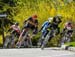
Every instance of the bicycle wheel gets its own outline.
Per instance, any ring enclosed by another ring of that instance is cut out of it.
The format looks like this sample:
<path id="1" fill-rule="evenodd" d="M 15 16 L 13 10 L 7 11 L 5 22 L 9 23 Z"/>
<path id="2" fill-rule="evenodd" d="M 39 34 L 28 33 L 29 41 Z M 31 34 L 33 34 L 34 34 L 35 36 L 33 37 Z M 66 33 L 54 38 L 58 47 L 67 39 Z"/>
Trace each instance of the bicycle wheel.
<path id="1" fill-rule="evenodd" d="M 19 48 L 21 48 L 22 43 L 23 43 L 26 38 L 28 34 L 28 32 L 26 32 L 21 41 L 17 43 L 16 47 Z"/>
<path id="2" fill-rule="evenodd" d="M 50 37 L 50 33 L 52 32 L 49 32 L 43 42 L 42 41 L 41 49 L 45 49 L 44 48 L 48 41 Z"/>
<path id="3" fill-rule="evenodd" d="M 10 36 L 6 36 L 5 38 L 5 42 L 4 43 L 3 48 L 8 48 L 8 47 L 10 40 Z"/>

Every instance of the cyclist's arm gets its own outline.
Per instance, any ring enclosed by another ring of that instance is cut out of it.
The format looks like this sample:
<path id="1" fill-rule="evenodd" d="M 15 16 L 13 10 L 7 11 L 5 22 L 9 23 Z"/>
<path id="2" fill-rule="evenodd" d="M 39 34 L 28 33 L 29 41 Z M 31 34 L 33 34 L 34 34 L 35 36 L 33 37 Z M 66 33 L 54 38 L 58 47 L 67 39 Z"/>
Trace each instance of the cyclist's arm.
<path id="1" fill-rule="evenodd" d="M 40 32 L 46 24 L 48 22 L 44 22 L 42 26 L 39 31 Z"/>
<path id="2" fill-rule="evenodd" d="M 29 23 L 33 25 L 36 26 L 38 25 L 32 22 L 33 21 L 28 20 L 28 24 Z"/>
<path id="3" fill-rule="evenodd" d="M 39 31 L 39 32 L 43 29 L 43 25 Z"/>

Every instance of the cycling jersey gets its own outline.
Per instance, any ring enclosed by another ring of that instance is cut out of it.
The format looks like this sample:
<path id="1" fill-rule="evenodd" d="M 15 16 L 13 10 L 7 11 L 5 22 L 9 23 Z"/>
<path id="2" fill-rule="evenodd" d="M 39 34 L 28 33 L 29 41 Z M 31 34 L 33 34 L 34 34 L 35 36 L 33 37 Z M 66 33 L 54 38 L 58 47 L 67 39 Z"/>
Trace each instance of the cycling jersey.
<path id="1" fill-rule="evenodd" d="M 35 20 L 34 21 L 32 17 L 31 17 L 29 18 L 27 19 L 29 20 L 26 20 L 24 27 L 24 28 L 28 28 L 33 29 L 35 28 L 35 25 L 38 25 L 38 20 L 37 19 Z M 28 21 L 30 21 L 32 23 L 34 24 L 30 24 Z"/>
<path id="2" fill-rule="evenodd" d="M 72 25 L 68 25 L 68 23 L 65 23 L 65 28 L 68 30 L 72 30 Z"/>
<path id="3" fill-rule="evenodd" d="M 23 29 L 29 28 L 29 29 L 33 30 L 33 34 L 37 34 L 38 30 L 38 20 L 36 18 L 34 21 L 32 17 L 29 17 L 31 18 L 27 18 L 29 19 L 25 21 L 25 24 Z M 29 21 L 29 22 L 28 23 L 28 21 Z"/>
<path id="4" fill-rule="evenodd" d="M 10 28 L 20 34 L 20 30 L 19 26 L 14 25 L 13 24 Z"/>
<path id="5" fill-rule="evenodd" d="M 47 21 L 43 23 L 45 24 L 42 25 L 43 29 L 42 27 L 42 32 L 46 31 L 50 24 L 50 23 L 51 22 Z"/>

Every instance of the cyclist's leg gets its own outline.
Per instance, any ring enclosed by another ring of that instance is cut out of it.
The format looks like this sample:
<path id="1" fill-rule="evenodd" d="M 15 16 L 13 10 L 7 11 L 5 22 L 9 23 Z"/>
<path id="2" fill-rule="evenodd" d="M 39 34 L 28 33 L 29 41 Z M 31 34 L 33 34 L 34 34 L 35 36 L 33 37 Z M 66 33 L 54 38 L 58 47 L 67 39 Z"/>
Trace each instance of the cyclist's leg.
<path id="1" fill-rule="evenodd" d="M 41 45 L 42 45 L 44 40 L 45 40 L 46 37 L 49 32 L 50 31 L 46 30 L 45 31 L 43 34 L 42 42 Z"/>
<path id="2" fill-rule="evenodd" d="M 38 46 L 41 46 L 43 39 L 44 41 L 44 36 L 45 32 L 43 32 L 45 31 L 41 32 L 41 35 L 38 41 Z"/>
<path id="3" fill-rule="evenodd" d="M 15 37 L 16 36 L 12 35 L 11 39 L 11 43 L 10 46 L 11 44 L 10 48 L 14 48 L 15 46 Z"/>
<path id="4" fill-rule="evenodd" d="M 32 41 L 30 35 L 31 37 L 30 33 L 28 36 L 28 46 L 31 47 L 32 47 Z"/>
<path id="5" fill-rule="evenodd" d="M 19 37 L 18 41 L 16 45 L 18 46 L 19 44 L 21 47 L 21 42 L 23 38 L 23 36 L 24 36 L 26 32 L 25 33 L 25 29 L 23 29 L 23 30 Z"/>
<path id="6" fill-rule="evenodd" d="M 46 36 L 42 44 L 41 48 L 43 49 L 47 43 L 49 39 L 50 35 L 50 31 Z"/>

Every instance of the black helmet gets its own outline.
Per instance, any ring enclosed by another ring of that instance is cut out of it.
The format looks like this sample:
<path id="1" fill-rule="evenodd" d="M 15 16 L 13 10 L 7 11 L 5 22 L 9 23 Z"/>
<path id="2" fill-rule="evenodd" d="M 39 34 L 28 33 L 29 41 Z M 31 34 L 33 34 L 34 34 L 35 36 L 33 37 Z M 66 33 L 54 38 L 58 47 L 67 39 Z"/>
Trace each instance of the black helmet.
<path id="1" fill-rule="evenodd" d="M 57 22 L 60 23 L 61 21 L 61 16 L 59 15 L 55 16 L 54 15 L 53 22 Z"/>
<path id="2" fill-rule="evenodd" d="M 18 26 L 20 24 L 17 22 L 14 24 Z"/>

